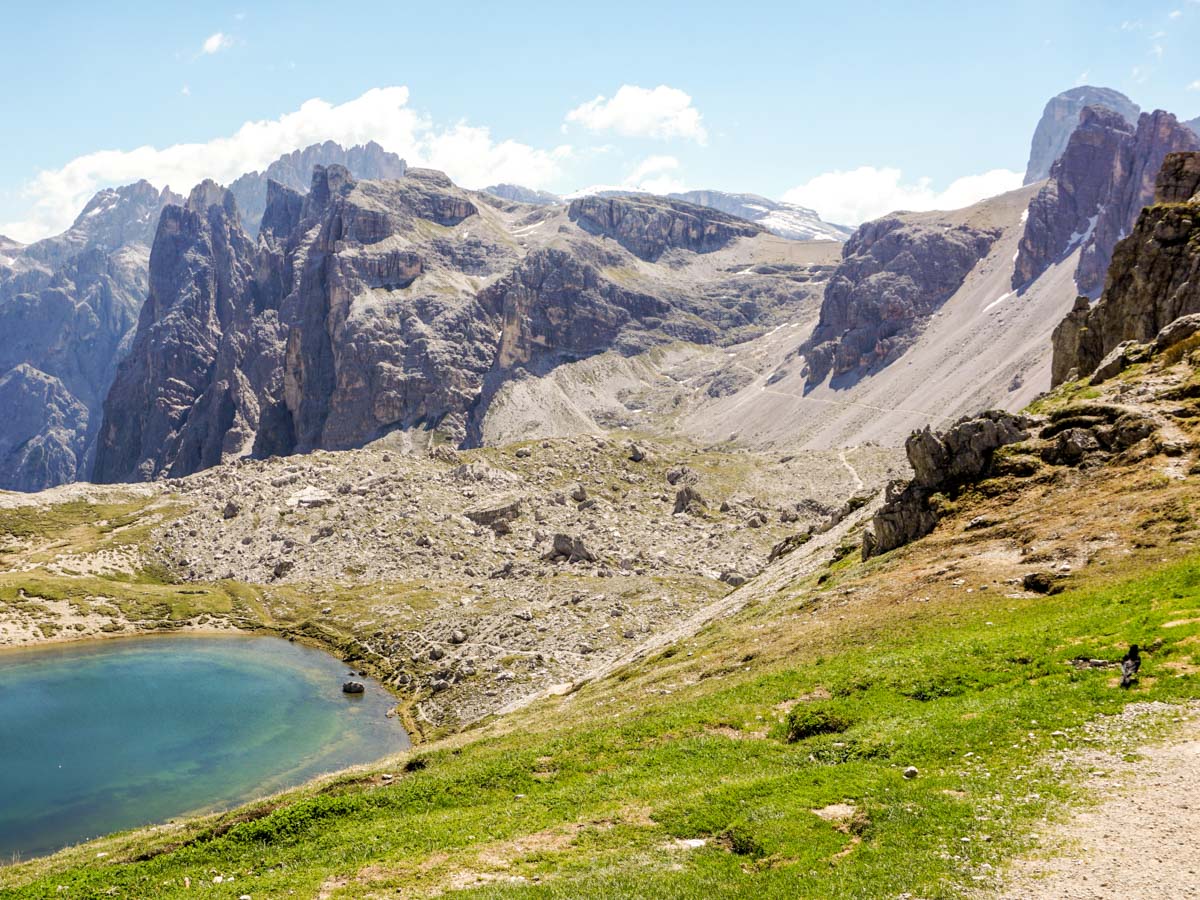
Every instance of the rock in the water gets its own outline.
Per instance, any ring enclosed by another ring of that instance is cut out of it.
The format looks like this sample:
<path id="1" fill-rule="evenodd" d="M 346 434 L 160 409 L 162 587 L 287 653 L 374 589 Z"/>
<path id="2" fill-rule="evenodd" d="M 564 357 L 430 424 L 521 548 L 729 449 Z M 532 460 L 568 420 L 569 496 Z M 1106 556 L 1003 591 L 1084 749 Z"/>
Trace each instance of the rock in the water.
<path id="1" fill-rule="evenodd" d="M 343 693 L 350 694 L 361 694 L 365 692 L 365 686 L 362 682 L 354 681 L 348 681 L 343 683 L 342 688 Z"/>

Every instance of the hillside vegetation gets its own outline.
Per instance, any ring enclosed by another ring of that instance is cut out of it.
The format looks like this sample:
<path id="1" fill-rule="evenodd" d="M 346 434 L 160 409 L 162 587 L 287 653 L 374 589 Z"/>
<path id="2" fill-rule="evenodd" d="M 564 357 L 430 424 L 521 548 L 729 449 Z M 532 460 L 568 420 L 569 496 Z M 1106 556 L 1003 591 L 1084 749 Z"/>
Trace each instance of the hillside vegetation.
<path id="1" fill-rule="evenodd" d="M 1169 727 L 1177 705 L 1200 695 L 1200 557 L 1195 548 L 1196 348 L 1174 348 L 1091 391 L 1067 384 L 1038 408 L 1080 418 L 1115 398 L 1154 419 L 1159 429 L 1134 451 L 1061 465 L 1009 447 L 1002 473 L 945 499 L 942 522 L 931 536 L 863 563 L 856 547 L 864 518 L 853 519 L 825 558 L 787 556 L 730 596 L 709 624 L 553 695 L 366 769 L 349 772 L 225 813 L 116 836 L 0 870 L 0 897 L 420 897 L 452 892 L 461 897 L 954 897 L 993 884 L 1005 859 L 1036 845 L 1040 831 L 1086 797 L 1059 751 L 1095 738 L 1090 725 L 1135 701 L 1167 703 L 1144 720 L 1149 733 Z M 1146 648 L 1140 679 L 1126 692 L 1111 666 L 1133 641 Z"/>

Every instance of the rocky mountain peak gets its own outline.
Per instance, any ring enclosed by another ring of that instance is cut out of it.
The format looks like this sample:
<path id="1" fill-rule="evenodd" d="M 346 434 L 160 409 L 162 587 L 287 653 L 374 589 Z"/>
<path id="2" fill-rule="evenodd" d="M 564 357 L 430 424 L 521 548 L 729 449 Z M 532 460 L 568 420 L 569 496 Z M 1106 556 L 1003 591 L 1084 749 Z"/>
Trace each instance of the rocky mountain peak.
<path id="1" fill-rule="evenodd" d="M 589 233 L 612 238 L 636 256 L 648 261 L 657 261 L 668 249 L 680 249 L 703 253 L 720 249 L 736 238 L 754 236 L 765 231 L 760 226 L 720 211 L 677 200 L 646 195 L 616 197 L 585 196 L 572 201 L 568 209 L 568 217 Z"/>
<path id="2" fill-rule="evenodd" d="M 1176 152 L 1167 155 L 1156 181 L 1156 203 L 1142 210 L 1129 236 L 1116 244 L 1101 297 L 1093 306 L 1083 297 L 1053 332 L 1052 384 L 1058 384 L 1075 377 L 1118 371 L 1131 351 L 1130 342 L 1139 344 L 1159 339 L 1173 322 L 1200 313 L 1200 203 L 1196 194 L 1200 181 L 1200 152 Z"/>
<path id="3" fill-rule="evenodd" d="M 831 372 L 836 375 L 889 364 L 908 346 L 915 327 L 955 293 L 973 267 L 987 254 L 1001 231 L 962 223 L 953 226 L 913 214 L 894 214 L 863 224 L 843 246 L 842 261 L 832 275 L 825 292 L 817 327 L 799 351 L 805 356 L 809 385 L 822 382 Z"/>
<path id="4" fill-rule="evenodd" d="M 1101 107 L 1117 113 L 1129 125 L 1136 123 L 1140 110 L 1128 97 L 1114 90 L 1084 85 L 1072 88 L 1059 94 L 1048 101 L 1033 135 L 1024 184 L 1031 184 L 1048 176 L 1054 163 L 1062 155 L 1072 134 L 1080 122 L 1080 114 L 1087 107 Z"/>
<path id="5" fill-rule="evenodd" d="M 1076 289 L 1082 294 L 1095 297 L 1100 292 L 1115 244 L 1130 231 L 1141 209 L 1153 200 L 1155 176 L 1169 152 L 1200 149 L 1200 139 L 1168 112 L 1158 110 L 1141 116 L 1133 127 L 1119 114 L 1101 107 L 1086 107 L 1080 116 L 1080 125 L 1071 136 L 1066 149 L 1051 171 L 1050 178 L 1029 206 L 1028 217 L 1012 279 L 1013 287 L 1019 290 L 1078 248 L 1080 254 L 1075 273 Z"/>
<path id="6" fill-rule="evenodd" d="M 310 210 L 317 211 L 323 209 L 333 197 L 348 192 L 357 183 L 347 168 L 340 165 L 335 164 L 327 166 L 316 165 L 313 170 L 308 197 Z"/>
<path id="7" fill-rule="evenodd" d="M 191 190 L 186 202 L 186 209 L 195 213 L 204 214 L 212 207 L 220 207 L 230 214 L 236 214 L 236 202 L 231 191 L 210 179 L 206 179 Z"/>
<path id="8" fill-rule="evenodd" d="M 405 160 L 386 150 L 374 141 L 347 149 L 331 140 L 283 155 L 261 172 L 251 172 L 238 178 L 229 186 L 236 199 L 245 230 L 252 235 L 257 233 L 266 207 L 268 184 L 272 180 L 296 192 L 305 192 L 311 188 L 313 170 L 317 166 L 341 165 L 357 179 L 388 180 L 403 178 L 408 168 Z"/>
<path id="9" fill-rule="evenodd" d="M 556 205 L 562 202 L 562 198 L 555 194 L 545 191 L 532 189 L 519 185 L 507 183 L 500 183 L 483 188 L 483 192 L 507 201 L 540 206 Z"/>

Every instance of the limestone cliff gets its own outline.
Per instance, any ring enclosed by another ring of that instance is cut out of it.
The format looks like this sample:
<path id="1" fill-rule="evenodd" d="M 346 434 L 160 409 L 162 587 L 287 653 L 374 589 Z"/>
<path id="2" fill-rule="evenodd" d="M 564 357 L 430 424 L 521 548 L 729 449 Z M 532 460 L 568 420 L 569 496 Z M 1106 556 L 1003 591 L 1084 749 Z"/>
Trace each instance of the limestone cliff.
<path id="1" fill-rule="evenodd" d="M 1116 242 L 1130 231 L 1141 209 L 1154 198 L 1154 178 L 1168 152 L 1200 149 L 1200 139 L 1170 114 L 1160 110 L 1142 115 L 1133 127 L 1119 114 L 1103 107 L 1086 107 L 1064 151 L 1051 170 L 1050 178 L 1031 203 L 1012 279 L 1013 288 L 1022 289 L 1078 247 L 1081 253 L 1075 274 L 1077 291 L 1091 297 L 1099 294 Z"/>
<path id="2" fill-rule="evenodd" d="M 1126 341 L 1148 342 L 1179 317 L 1200 312 L 1200 164 L 1200 152 L 1183 152 L 1168 154 L 1156 180 L 1155 204 L 1142 211 L 1130 235 L 1116 245 L 1102 296 L 1093 307 L 1082 300 L 1054 332 L 1053 384 L 1062 383 L 1073 371 L 1082 376 L 1093 372 L 1110 352 Z"/>
<path id="3" fill-rule="evenodd" d="M 842 261 L 830 278 L 821 308 L 820 320 L 810 339 L 799 351 L 806 356 L 809 385 L 821 382 L 832 372 L 835 376 L 888 364 L 908 346 L 916 326 L 954 294 L 973 267 L 987 254 L 1000 230 L 961 223 L 950 225 L 926 216 L 895 214 L 864 224 L 844 246 Z"/>

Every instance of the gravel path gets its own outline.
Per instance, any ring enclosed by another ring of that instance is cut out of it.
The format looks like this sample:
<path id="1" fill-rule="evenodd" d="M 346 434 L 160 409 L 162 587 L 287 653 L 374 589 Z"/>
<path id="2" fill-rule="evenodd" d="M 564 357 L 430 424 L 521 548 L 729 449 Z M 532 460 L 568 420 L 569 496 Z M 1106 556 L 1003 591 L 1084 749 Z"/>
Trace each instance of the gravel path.
<path id="1" fill-rule="evenodd" d="M 1171 898 L 1177 900 L 1200 897 L 1200 722 L 1194 709 L 1168 744 L 1139 747 L 1136 761 L 1129 764 L 1116 755 L 1097 760 L 1099 773 L 1095 778 L 1101 803 L 1075 816 L 1053 839 L 1053 858 L 1019 860 L 1009 872 L 1008 883 L 999 896 L 1005 900 L 1097 900 L 1101 898 Z"/>

